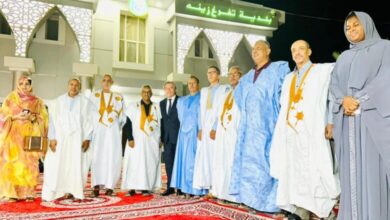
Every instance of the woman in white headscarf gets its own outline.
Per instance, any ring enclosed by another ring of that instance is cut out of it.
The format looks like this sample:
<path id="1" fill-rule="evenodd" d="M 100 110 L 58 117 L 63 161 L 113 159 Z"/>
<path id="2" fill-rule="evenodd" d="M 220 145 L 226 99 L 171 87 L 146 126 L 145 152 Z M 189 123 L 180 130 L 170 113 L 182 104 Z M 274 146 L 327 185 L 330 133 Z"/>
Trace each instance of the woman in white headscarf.
<path id="1" fill-rule="evenodd" d="M 341 194 L 339 220 L 390 220 L 390 188 L 389 184 L 390 170 L 390 60 L 390 41 L 381 39 L 370 16 L 363 12 L 351 12 L 346 19 L 344 27 L 345 34 L 350 44 L 350 49 L 342 53 L 338 59 L 332 75 L 331 86 L 331 92 L 335 98 L 333 111 L 334 115 L 334 136 L 339 167 L 341 184 Z"/>

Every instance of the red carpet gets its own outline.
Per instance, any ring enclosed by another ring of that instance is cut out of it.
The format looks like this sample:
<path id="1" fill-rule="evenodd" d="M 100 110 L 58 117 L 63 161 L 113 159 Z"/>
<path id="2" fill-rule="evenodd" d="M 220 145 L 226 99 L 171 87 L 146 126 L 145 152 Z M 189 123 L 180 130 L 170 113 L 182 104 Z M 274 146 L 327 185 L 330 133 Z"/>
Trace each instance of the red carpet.
<path id="1" fill-rule="evenodd" d="M 117 197 L 109 197 L 101 196 L 101 198 L 89 198 L 79 203 L 68 200 L 64 200 L 52 202 L 43 202 L 39 199 L 32 203 L 25 202 L 9 203 L 4 203 L 0 205 L 0 219 L 65 219 L 63 218 L 77 219 L 159 219 L 163 220 L 168 219 L 247 219 L 264 219 L 268 220 L 273 218 L 265 216 L 255 215 L 251 214 L 246 211 L 231 207 L 221 205 L 208 201 L 200 199 L 184 199 L 174 196 L 162 197 L 157 195 L 153 196 L 143 197 L 140 194 L 133 197 L 126 197 L 121 194 Z"/>
<path id="2" fill-rule="evenodd" d="M 131 197 L 126 197 L 123 192 L 119 192 L 117 197 L 113 197 L 101 196 L 97 198 L 89 198 L 91 190 L 87 185 L 86 198 L 82 201 L 77 202 L 70 200 L 58 200 L 51 202 L 44 202 L 39 198 L 32 202 L 28 202 L 22 201 L 14 203 L 10 203 L 0 202 L 0 219 L 97 219 L 138 219 L 147 220 L 151 219 L 164 220 L 168 220 L 172 219 L 177 220 L 183 219 L 190 220 L 201 220 L 232 219 L 253 220 L 257 219 L 266 220 L 274 219 L 267 215 L 258 215 L 252 214 L 245 210 L 230 206 L 221 205 L 212 201 L 200 199 L 186 199 L 174 196 L 163 197 L 155 194 L 152 196 L 143 197 L 142 195 L 138 195 Z M 40 193 L 40 185 L 37 189 L 38 196 Z M 166 176 L 162 179 L 166 182 Z"/>

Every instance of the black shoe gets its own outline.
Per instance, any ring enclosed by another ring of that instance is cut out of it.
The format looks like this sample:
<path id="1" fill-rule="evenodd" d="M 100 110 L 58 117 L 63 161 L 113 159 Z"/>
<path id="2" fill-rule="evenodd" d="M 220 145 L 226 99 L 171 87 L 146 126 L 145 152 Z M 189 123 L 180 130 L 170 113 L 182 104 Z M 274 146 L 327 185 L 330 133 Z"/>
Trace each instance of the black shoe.
<path id="1" fill-rule="evenodd" d="M 114 192 L 112 189 L 107 189 L 105 195 L 109 196 L 113 196 Z"/>
<path id="2" fill-rule="evenodd" d="M 161 196 L 168 196 L 175 193 L 174 189 L 170 189 L 172 188 L 168 189 L 162 193 L 161 192 Z"/>
<path id="3" fill-rule="evenodd" d="M 290 220 L 302 220 L 299 216 L 293 213 L 289 213 L 291 214 L 288 214 L 287 219 Z"/>
<path id="4" fill-rule="evenodd" d="M 132 196 L 136 195 L 136 194 L 135 190 L 129 190 L 128 194 L 125 195 L 128 196 Z"/>
<path id="5" fill-rule="evenodd" d="M 92 192 L 92 197 L 96 197 L 95 198 L 99 196 L 99 190 L 100 190 L 99 186 L 94 186 L 93 193 Z"/>
<path id="6" fill-rule="evenodd" d="M 142 190 L 142 196 L 148 196 L 152 194 L 147 190 Z"/>
<path id="7" fill-rule="evenodd" d="M 176 196 L 181 196 L 185 194 L 183 193 L 182 192 L 179 188 L 176 192 Z"/>
<path id="8" fill-rule="evenodd" d="M 74 200 L 76 198 L 72 195 L 74 194 L 68 193 L 66 193 L 64 197 L 64 199 Z"/>

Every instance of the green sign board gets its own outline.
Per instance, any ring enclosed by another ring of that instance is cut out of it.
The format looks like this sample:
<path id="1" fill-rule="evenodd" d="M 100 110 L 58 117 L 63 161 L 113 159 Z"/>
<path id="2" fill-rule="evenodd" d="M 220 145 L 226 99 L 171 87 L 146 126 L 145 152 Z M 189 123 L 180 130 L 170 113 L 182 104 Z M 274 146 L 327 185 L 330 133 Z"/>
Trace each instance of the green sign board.
<path id="1" fill-rule="evenodd" d="M 176 0 L 176 12 L 184 14 L 198 16 L 208 18 L 221 20 L 253 25 L 262 26 L 273 27 L 277 27 L 278 23 L 278 19 L 275 10 L 266 9 L 264 8 L 252 7 L 244 5 L 234 4 L 229 0 Z"/>

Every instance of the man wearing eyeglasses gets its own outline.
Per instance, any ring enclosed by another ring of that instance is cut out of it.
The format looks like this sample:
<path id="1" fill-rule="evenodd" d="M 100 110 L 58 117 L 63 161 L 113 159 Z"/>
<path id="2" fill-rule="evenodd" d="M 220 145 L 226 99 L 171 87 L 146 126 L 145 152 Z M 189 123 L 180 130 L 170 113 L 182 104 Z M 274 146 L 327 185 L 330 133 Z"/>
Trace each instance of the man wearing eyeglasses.
<path id="1" fill-rule="evenodd" d="M 99 117 L 95 123 L 97 123 L 94 132 L 92 140 L 92 164 L 91 168 L 93 189 L 92 196 L 98 198 L 100 189 L 105 188 L 106 190 L 105 194 L 108 196 L 114 195 L 114 189 L 119 179 L 121 171 L 122 157 L 121 130 L 126 121 L 126 116 L 124 113 L 124 102 L 121 94 L 112 91 L 111 88 L 114 82 L 110 74 L 103 75 L 102 84 L 102 90 L 97 91 L 91 95 L 91 100 L 94 104 L 95 108 L 98 112 Z"/>

